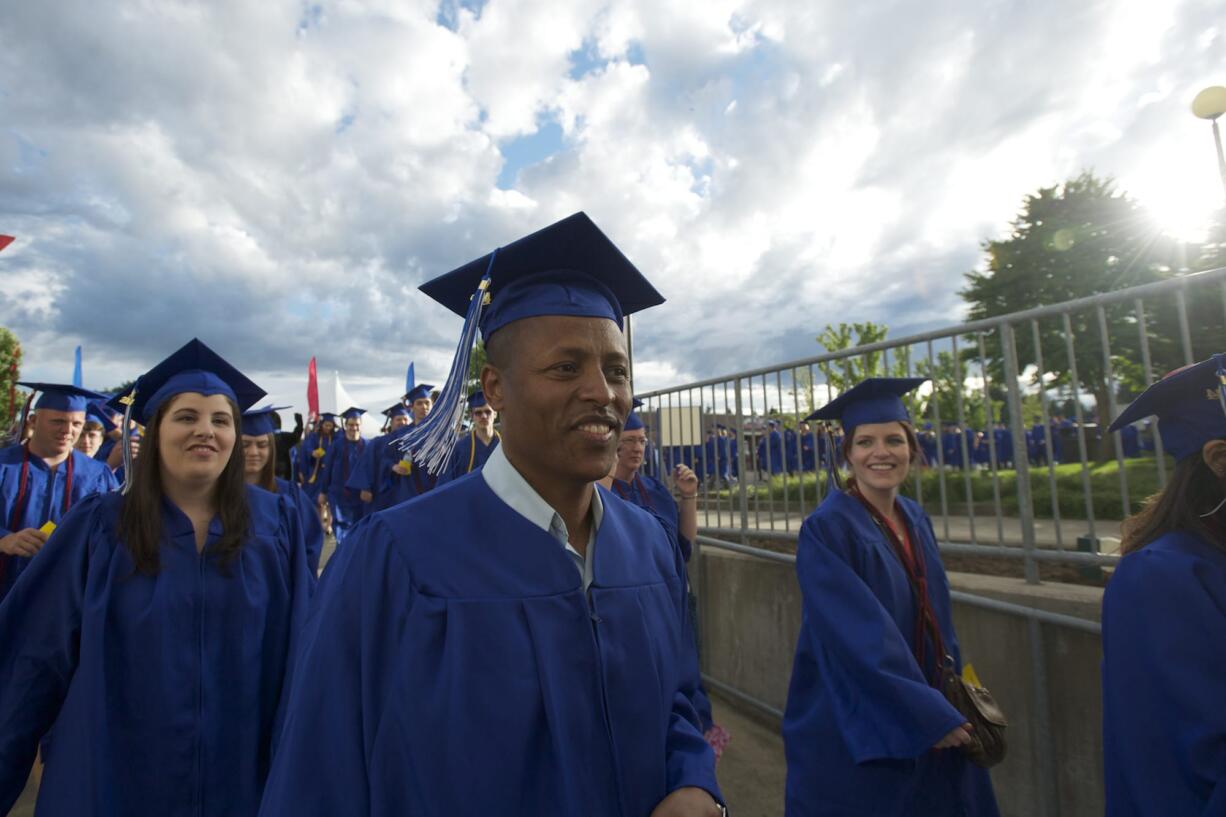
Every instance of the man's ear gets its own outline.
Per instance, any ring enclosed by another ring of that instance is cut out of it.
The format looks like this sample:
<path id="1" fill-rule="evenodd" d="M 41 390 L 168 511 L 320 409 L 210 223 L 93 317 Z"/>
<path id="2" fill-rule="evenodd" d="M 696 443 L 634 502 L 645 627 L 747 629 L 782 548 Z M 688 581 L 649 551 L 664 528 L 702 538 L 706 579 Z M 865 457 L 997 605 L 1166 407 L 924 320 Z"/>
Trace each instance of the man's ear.
<path id="1" fill-rule="evenodd" d="M 1218 478 L 1226 478 L 1226 440 L 1218 439 L 1206 442 L 1202 449 L 1202 459 Z"/>
<path id="2" fill-rule="evenodd" d="M 504 380 L 502 373 L 495 367 L 487 363 L 483 368 L 480 375 L 480 380 L 486 401 L 494 411 L 501 413 L 505 405 Z"/>

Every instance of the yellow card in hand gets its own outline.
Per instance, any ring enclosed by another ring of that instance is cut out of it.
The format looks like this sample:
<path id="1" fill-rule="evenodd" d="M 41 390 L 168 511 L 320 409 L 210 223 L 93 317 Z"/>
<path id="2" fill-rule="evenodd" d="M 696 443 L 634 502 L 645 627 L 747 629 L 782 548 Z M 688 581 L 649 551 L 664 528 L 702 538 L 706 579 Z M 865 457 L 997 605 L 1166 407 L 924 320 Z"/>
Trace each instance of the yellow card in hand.
<path id="1" fill-rule="evenodd" d="M 412 467 L 412 462 L 406 459 L 402 459 L 399 464 L 407 473 L 411 473 Z"/>
<path id="2" fill-rule="evenodd" d="M 964 667 L 962 673 L 963 680 L 976 687 L 983 687 L 972 665 L 968 663 Z"/>
<path id="3" fill-rule="evenodd" d="M 56 525 L 54 522 L 48 521 L 41 526 L 39 530 L 43 533 L 49 535 L 56 529 Z"/>
<path id="4" fill-rule="evenodd" d="M 325 449 L 321 447 L 314 450 L 312 455 L 317 458 L 322 458 L 326 453 Z"/>

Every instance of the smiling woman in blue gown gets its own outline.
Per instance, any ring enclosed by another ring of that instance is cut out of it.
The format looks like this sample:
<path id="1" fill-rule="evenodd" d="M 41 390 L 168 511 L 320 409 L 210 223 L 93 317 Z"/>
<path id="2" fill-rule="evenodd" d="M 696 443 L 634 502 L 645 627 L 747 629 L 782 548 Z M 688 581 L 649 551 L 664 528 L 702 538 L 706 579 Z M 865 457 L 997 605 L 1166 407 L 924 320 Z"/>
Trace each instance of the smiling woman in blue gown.
<path id="1" fill-rule="evenodd" d="M 918 444 L 901 397 L 924 380 L 872 378 L 847 391 L 805 420 L 840 420 L 845 433 L 844 455 L 853 473 L 847 491 L 833 491 L 801 527 L 796 568 L 803 599 L 802 621 L 783 726 L 787 765 L 786 817 L 996 817 L 997 808 L 986 770 L 973 765 L 956 747 L 970 742 L 969 724 L 936 687 L 941 652 L 950 656 L 961 673 L 959 646 L 953 628 L 949 590 L 930 521 L 918 504 L 897 494 L 918 457 Z"/>
<path id="2" fill-rule="evenodd" d="M 1103 598 L 1103 709 L 1105 795 L 1107 817 L 1226 816 L 1226 599 L 1226 396 L 1226 359 L 1220 355 L 1160 379 L 1130 405 L 1111 426 L 1113 432 L 1155 414 L 1164 448 L 1177 462 L 1165 488 L 1124 524 L 1121 551 L 1124 555 L 1109 582 Z"/>
<path id="3" fill-rule="evenodd" d="M 281 498 L 244 483 L 243 459 L 237 445 L 241 413 L 264 393 L 200 342 L 194 340 L 138 380 L 129 409 L 148 429 L 127 492 L 94 496 L 73 507 L 0 607 L 0 813 L 7 813 L 25 785 L 40 740 L 54 724 L 54 735 L 46 751 L 36 812 L 42 817 L 248 817 L 256 812 L 271 758 L 282 694 L 309 594 L 305 551 L 295 514 Z"/>
<path id="4" fill-rule="evenodd" d="M 269 407 L 245 412 L 242 416 L 242 448 L 245 478 L 248 483 L 284 497 L 297 512 L 304 540 L 309 570 L 312 576 L 317 575 L 324 536 L 318 512 L 301 487 L 292 481 L 275 475 L 277 457 L 276 428 L 272 417 L 275 412 L 289 407 Z"/>

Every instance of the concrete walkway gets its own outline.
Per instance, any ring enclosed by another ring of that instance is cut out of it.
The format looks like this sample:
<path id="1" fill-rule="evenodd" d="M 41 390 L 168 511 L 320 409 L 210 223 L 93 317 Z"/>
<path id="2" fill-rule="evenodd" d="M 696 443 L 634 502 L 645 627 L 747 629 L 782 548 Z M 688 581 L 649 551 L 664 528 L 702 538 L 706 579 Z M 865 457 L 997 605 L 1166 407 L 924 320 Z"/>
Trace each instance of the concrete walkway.
<path id="1" fill-rule="evenodd" d="M 745 710 L 712 691 L 711 696 L 714 720 L 730 732 L 731 739 L 717 768 L 717 777 L 731 814 L 741 817 L 780 817 L 784 812 L 784 798 L 786 767 L 782 739 L 776 728 L 757 718 L 745 714 Z"/>

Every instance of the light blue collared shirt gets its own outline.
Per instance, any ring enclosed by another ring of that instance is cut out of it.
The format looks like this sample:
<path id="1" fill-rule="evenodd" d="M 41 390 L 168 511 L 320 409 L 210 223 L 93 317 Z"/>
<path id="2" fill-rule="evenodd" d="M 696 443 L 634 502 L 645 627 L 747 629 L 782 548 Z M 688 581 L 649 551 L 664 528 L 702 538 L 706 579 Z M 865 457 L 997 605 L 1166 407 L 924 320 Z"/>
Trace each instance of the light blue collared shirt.
<path id="1" fill-rule="evenodd" d="M 488 486 L 498 498 L 535 525 L 553 536 L 565 549 L 571 557 L 582 578 L 585 593 L 593 581 L 595 539 L 603 516 L 603 505 L 598 489 L 594 488 L 591 510 L 593 523 L 586 549 L 586 558 L 570 545 L 566 525 L 561 517 L 532 487 L 507 459 L 504 452 L 504 447 L 500 445 L 493 452 L 480 471 Z"/>

